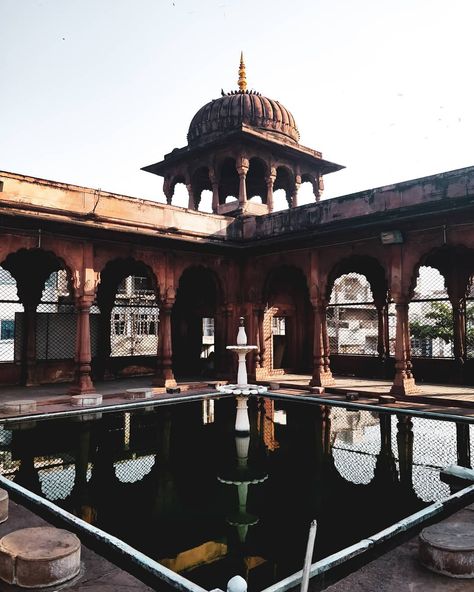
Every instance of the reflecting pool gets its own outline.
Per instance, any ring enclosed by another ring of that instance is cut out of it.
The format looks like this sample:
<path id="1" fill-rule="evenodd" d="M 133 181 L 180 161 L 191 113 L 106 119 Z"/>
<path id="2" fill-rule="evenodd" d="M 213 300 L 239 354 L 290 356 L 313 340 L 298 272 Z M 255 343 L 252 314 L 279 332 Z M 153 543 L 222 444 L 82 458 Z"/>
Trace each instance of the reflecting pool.
<path id="1" fill-rule="evenodd" d="M 205 588 L 226 587 L 227 580 L 238 573 L 247 578 L 251 590 L 259 590 L 301 569 L 310 521 L 316 517 L 318 524 L 314 560 L 322 558 L 378 531 L 451 493 L 440 479 L 439 469 L 454 463 L 469 465 L 471 453 L 469 441 L 472 425 L 316 405 L 288 400 L 255 397 L 249 400 L 250 434 L 245 437 L 234 432 L 236 404 L 230 397 L 177 404 L 153 406 L 122 413 L 93 413 L 66 419 L 53 419 L 0 426 L 0 471 L 9 478 L 124 541 Z"/>

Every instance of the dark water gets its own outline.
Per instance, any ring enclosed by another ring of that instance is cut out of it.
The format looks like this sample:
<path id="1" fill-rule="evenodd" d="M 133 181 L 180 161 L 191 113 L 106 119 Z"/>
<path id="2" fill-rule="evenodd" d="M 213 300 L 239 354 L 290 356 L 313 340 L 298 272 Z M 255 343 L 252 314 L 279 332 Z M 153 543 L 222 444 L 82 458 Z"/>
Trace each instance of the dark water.
<path id="1" fill-rule="evenodd" d="M 0 428 L 0 469 L 6 476 L 126 542 L 206 588 L 225 588 L 227 580 L 238 572 L 248 579 L 251 589 L 258 590 L 302 568 L 310 520 L 317 518 L 318 528 L 314 558 L 322 558 L 376 532 L 402 518 L 449 494 L 447 486 L 439 480 L 439 468 L 458 461 L 456 424 L 422 419 L 399 420 L 394 416 L 267 399 L 249 400 L 251 431 L 249 438 L 235 437 L 235 400 L 225 398 L 211 401 L 160 406 L 124 413 L 106 413 L 87 419 L 49 420 Z M 464 450 L 464 460 L 469 460 L 470 450 Z"/>

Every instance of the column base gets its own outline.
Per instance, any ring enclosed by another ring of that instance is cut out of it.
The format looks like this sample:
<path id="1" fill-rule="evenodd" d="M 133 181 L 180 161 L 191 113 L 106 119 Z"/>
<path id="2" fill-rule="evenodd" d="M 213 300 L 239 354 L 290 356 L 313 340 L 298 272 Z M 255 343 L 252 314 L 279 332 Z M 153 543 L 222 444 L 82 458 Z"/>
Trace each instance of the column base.
<path id="1" fill-rule="evenodd" d="M 68 395 L 79 395 L 92 394 L 96 394 L 96 390 L 90 378 L 87 380 L 83 380 L 76 384 L 72 385 L 68 391 Z"/>
<path id="2" fill-rule="evenodd" d="M 416 384 L 414 378 L 398 378 L 396 377 L 391 387 L 390 394 L 402 396 L 416 394 L 420 392 L 420 388 Z"/>
<path id="3" fill-rule="evenodd" d="M 320 372 L 313 376 L 309 383 L 309 386 L 318 386 L 322 387 L 333 386 L 337 383 L 336 382 L 332 375 L 330 371 Z"/>
<path id="4" fill-rule="evenodd" d="M 170 388 L 175 388 L 177 387 L 177 383 L 175 379 L 173 378 L 166 378 L 158 376 L 157 376 L 153 378 L 152 382 L 152 386 Z"/>

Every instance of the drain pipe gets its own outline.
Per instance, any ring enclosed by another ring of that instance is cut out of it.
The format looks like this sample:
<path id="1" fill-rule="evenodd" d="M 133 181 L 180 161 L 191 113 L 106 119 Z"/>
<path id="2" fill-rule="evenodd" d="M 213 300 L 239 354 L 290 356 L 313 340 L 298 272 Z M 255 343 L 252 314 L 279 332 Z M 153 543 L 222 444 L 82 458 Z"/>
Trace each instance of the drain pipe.
<path id="1" fill-rule="evenodd" d="M 308 537 L 306 553 L 304 562 L 300 592 L 307 592 L 310 576 L 310 570 L 312 563 L 312 559 L 315 541 L 316 532 L 317 528 L 317 521 L 313 520 L 310 525 L 310 528 Z"/>

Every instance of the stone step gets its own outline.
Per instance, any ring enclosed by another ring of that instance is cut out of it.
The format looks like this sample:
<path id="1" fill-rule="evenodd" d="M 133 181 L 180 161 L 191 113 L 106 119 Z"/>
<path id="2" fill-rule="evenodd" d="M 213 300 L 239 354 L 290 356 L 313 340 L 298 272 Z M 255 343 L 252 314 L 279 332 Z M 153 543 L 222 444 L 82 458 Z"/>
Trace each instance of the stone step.
<path id="1" fill-rule="evenodd" d="M 51 527 L 34 527 L 22 529 L 9 533 L 0 540 L 0 579 L 7 583 L 26 588 L 41 588 L 59 584 L 71 579 L 80 572 L 81 543 L 77 536 L 67 531 Z"/>
<path id="2" fill-rule="evenodd" d="M 20 413 L 35 412 L 37 407 L 37 402 L 34 400 L 13 400 L 3 404 L 3 410 L 10 413 Z"/>
<path id="3" fill-rule="evenodd" d="M 472 523 L 460 522 L 442 522 L 425 528 L 419 535 L 419 558 L 422 564 L 432 571 L 454 578 L 474 578 L 474 532 Z"/>
<path id="4" fill-rule="evenodd" d="M 79 395 L 72 395 L 70 398 L 71 405 L 76 406 L 80 406 L 84 407 L 95 406 L 102 404 L 102 395 L 94 393 L 89 394 Z"/>
<path id="5" fill-rule="evenodd" d="M 152 387 L 144 388 L 127 389 L 125 393 L 125 398 L 131 400 L 144 399 L 148 399 L 153 398 L 154 394 Z"/>

